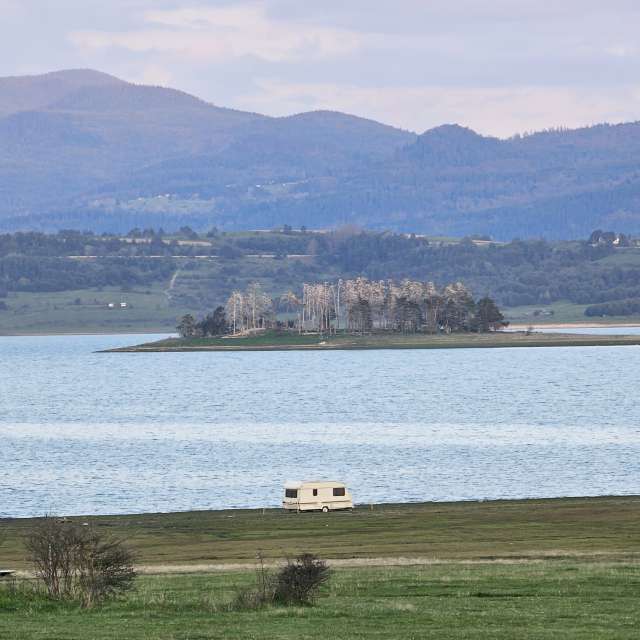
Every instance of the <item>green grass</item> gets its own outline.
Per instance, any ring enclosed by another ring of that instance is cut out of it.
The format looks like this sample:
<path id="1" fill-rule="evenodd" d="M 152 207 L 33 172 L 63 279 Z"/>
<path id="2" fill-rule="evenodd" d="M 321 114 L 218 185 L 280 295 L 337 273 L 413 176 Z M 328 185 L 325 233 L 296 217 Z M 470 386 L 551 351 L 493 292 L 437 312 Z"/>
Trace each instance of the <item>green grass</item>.
<path id="1" fill-rule="evenodd" d="M 456 348 L 536 347 L 640 345 L 640 336 L 619 336 L 556 334 L 537 334 L 527 335 L 523 332 L 474 334 L 470 333 L 442 335 L 381 333 L 361 336 L 343 333 L 330 336 L 321 336 L 317 334 L 306 334 L 300 335 L 294 331 L 288 332 L 268 331 L 264 333 L 245 337 L 225 338 L 196 338 L 184 339 L 174 338 L 113 350 L 122 352 L 169 351 L 204 351 L 289 350 L 293 349 L 310 350 L 354 349 L 431 349 Z"/>
<path id="2" fill-rule="evenodd" d="M 0 334 L 54 333 L 129 332 L 174 331 L 180 313 L 187 311 L 170 307 L 163 286 L 156 285 L 152 287 L 124 292 L 117 288 L 90 289 L 47 293 L 12 293 L 5 300 L 9 310 L 0 311 Z M 127 302 L 129 308 L 123 309 L 118 307 L 120 302 Z M 108 309 L 108 302 L 116 303 L 116 308 Z"/>
<path id="3" fill-rule="evenodd" d="M 327 558 L 357 559 L 380 558 L 426 558 L 444 560 L 536 559 L 550 557 L 640 561 L 640 536 L 638 532 L 640 496 L 618 497 L 447 503 L 359 506 L 352 512 L 294 514 L 277 509 L 259 510 L 234 510 L 113 516 L 79 517 L 80 522 L 91 522 L 100 530 L 128 539 L 137 551 L 140 565 L 161 566 L 253 563 L 259 551 L 269 560 L 308 551 Z M 30 519 L 0 520 L 0 567 L 27 568 L 22 540 L 32 523 Z"/>
<path id="4" fill-rule="evenodd" d="M 640 266 L 640 247 L 619 247 L 612 254 L 600 259 L 598 262 L 604 265 L 629 266 Z"/>
<path id="5" fill-rule="evenodd" d="M 588 317 L 583 314 L 588 305 L 582 305 L 569 302 L 557 302 L 549 305 L 533 305 L 504 308 L 503 312 L 507 320 L 514 324 L 541 326 L 546 324 L 567 323 L 578 323 L 587 325 L 600 324 L 615 325 L 635 323 L 640 324 L 640 316 L 624 316 Z M 534 316 L 534 312 L 539 311 L 553 312 L 553 315 L 544 315 Z"/>
<path id="6" fill-rule="evenodd" d="M 640 621 L 640 538 L 638 531 L 640 496 L 452 503 L 362 506 L 351 513 L 291 514 L 276 510 L 240 510 L 116 516 L 82 517 L 100 530 L 128 538 L 138 552 L 141 565 L 153 573 L 139 576 L 135 590 L 121 600 L 84 612 L 77 605 L 54 603 L 41 596 L 0 588 L 0 637 L 13 640 L 246 639 L 331 639 L 412 638 L 457 639 L 616 640 L 635 639 Z M 253 570 L 212 571 L 212 565 L 254 561 L 259 551 L 269 562 L 308 550 L 324 557 L 358 560 L 363 566 L 337 567 L 314 606 L 243 611 L 229 608 L 236 591 L 255 582 Z M 26 568 L 21 540 L 32 524 L 31 519 L 0 521 L 0 567 Z M 185 573 L 188 565 L 197 565 L 198 573 Z M 411 560 L 413 566 L 398 566 L 402 558 Z"/>
<path id="7" fill-rule="evenodd" d="M 336 639 L 411 638 L 457 639 L 604 639 L 636 639 L 639 620 L 640 565 L 545 563 L 502 565 L 490 564 L 467 565 L 459 564 L 403 568 L 396 567 L 337 570 L 313 607 L 270 607 L 255 611 L 240 611 L 227 608 L 237 588 L 249 585 L 253 578 L 250 572 L 208 575 L 146 576 L 139 579 L 137 590 L 122 600 L 85 612 L 74 606 L 0 595 L 0 637 L 13 640 L 60 639 L 70 640 L 187 639 Z"/>

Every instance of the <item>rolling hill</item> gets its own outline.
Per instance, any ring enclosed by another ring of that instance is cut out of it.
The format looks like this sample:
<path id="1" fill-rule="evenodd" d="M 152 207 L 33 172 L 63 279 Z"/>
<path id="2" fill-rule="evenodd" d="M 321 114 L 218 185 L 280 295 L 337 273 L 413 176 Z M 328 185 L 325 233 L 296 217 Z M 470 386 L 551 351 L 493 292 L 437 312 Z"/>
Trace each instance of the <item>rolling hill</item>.
<path id="1" fill-rule="evenodd" d="M 182 92 L 166 88 L 135 85 L 92 70 L 73 70 L 28 77 L 0 78 L 0 230 L 77 228 L 120 231 L 136 226 L 173 228 L 187 224 L 201 229 L 213 225 L 227 229 L 268 228 L 284 224 L 321 228 L 354 223 L 368 228 L 450 235 L 489 234 L 496 238 L 529 237 L 569 238 L 584 237 L 597 227 L 640 233 L 640 123 L 551 131 L 505 140 L 483 136 L 457 125 L 443 125 L 419 135 L 339 112 L 320 111 L 276 118 L 219 107 Z"/>

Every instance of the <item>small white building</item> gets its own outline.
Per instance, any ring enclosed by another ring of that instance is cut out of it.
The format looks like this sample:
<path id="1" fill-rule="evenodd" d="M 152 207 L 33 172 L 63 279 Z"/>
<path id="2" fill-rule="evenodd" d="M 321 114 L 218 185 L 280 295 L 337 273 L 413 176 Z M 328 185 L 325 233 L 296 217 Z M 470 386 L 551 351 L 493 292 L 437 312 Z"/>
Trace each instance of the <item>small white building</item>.
<path id="1" fill-rule="evenodd" d="M 287 510 L 300 511 L 320 511 L 325 512 L 344 509 L 353 509 L 352 495 L 343 483 L 334 481 L 308 481 L 304 482 L 293 482 L 285 484 L 285 493 L 282 507 Z"/>

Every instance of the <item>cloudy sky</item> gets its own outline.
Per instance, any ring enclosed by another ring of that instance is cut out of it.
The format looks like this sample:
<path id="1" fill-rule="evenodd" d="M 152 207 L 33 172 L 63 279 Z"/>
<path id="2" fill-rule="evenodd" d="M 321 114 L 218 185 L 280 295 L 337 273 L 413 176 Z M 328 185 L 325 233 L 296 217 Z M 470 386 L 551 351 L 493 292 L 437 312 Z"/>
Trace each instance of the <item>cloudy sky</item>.
<path id="1" fill-rule="evenodd" d="M 19 75 L 68 68 L 97 68 L 130 81 L 170 86 L 192 93 L 216 104 L 280 116 L 313 109 L 338 109 L 420 132 L 438 124 L 456 122 L 498 136 L 556 126 L 574 127 L 603 121 L 616 122 L 640 119 L 640 2 L 636 0 L 343 0 L 192 0 L 0 0 L 0 76 Z"/>

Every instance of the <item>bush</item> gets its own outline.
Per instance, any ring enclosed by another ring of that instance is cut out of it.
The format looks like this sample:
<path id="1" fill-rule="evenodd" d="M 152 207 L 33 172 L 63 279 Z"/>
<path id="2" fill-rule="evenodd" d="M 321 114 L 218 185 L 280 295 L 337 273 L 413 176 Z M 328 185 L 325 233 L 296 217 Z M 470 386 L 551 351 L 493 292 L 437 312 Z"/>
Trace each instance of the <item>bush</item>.
<path id="1" fill-rule="evenodd" d="M 286 566 L 281 569 L 275 577 L 273 593 L 274 602 L 287 605 L 308 605 L 312 603 L 320 587 L 327 582 L 330 576 L 330 570 L 326 562 L 309 553 L 297 557 L 294 561 L 288 561 Z"/>
<path id="2" fill-rule="evenodd" d="M 252 587 L 242 589 L 238 591 L 231 605 L 231 609 L 242 610 L 252 610 L 259 609 L 270 604 L 291 605 L 311 605 L 321 586 L 328 581 L 331 572 L 326 562 L 308 553 L 299 556 L 294 560 L 288 560 L 286 565 L 273 575 L 265 568 L 262 557 L 258 556 L 260 562 L 256 575 L 256 584 Z"/>
<path id="3" fill-rule="evenodd" d="M 37 523 L 26 537 L 25 546 L 34 565 L 36 575 L 42 582 L 51 598 L 62 600 L 80 600 L 83 607 L 89 607 L 101 601 L 118 595 L 132 588 L 136 573 L 133 567 L 134 556 L 131 550 L 121 540 L 105 536 L 90 527 L 50 517 L 45 517 Z"/>

